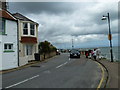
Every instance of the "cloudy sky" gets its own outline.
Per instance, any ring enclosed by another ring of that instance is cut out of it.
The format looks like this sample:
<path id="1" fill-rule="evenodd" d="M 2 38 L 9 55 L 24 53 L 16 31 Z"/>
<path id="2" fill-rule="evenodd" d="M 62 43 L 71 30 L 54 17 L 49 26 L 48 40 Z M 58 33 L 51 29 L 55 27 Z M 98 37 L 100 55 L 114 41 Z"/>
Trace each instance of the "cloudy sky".
<path id="1" fill-rule="evenodd" d="M 75 49 L 76 48 L 94 47 L 98 47 L 109 46 L 108 35 L 107 37 L 108 31 L 108 24 L 107 20 L 103 21 L 101 19 L 103 15 L 107 15 L 108 11 L 110 13 L 111 25 L 112 37 L 113 37 L 112 41 L 114 46 L 118 45 L 118 2 L 73 2 L 9 2 L 9 11 L 11 11 L 13 13 L 19 12 L 20 13 L 35 21 L 39 23 L 39 41 L 49 40 L 47 41 L 49 41 L 58 48 L 72 48 L 72 38 L 73 40 Z"/>

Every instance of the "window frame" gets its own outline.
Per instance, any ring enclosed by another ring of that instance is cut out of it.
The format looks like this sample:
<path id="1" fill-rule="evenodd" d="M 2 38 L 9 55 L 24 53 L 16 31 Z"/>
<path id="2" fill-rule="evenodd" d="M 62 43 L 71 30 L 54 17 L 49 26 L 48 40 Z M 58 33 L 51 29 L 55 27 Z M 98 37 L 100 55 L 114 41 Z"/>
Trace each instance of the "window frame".
<path id="1" fill-rule="evenodd" d="M 15 52 L 13 50 L 13 46 L 15 46 L 11 43 L 5 43 L 4 46 L 4 52 Z"/>
<path id="2" fill-rule="evenodd" d="M 35 24 L 34 23 L 30 23 L 30 35 L 36 36 L 35 35 Z M 32 29 L 31 26 L 31 25 L 33 25 Z M 32 35 L 32 33 L 33 33 L 33 34 Z"/>
<path id="3" fill-rule="evenodd" d="M 28 22 L 23 22 L 22 25 L 23 31 L 23 35 L 27 35 L 29 34 L 29 30 L 28 26 L 29 28 Z M 24 29 L 24 24 L 27 24 L 27 28 L 25 28 Z M 27 33 L 25 34 L 24 31 L 26 29 Z"/>

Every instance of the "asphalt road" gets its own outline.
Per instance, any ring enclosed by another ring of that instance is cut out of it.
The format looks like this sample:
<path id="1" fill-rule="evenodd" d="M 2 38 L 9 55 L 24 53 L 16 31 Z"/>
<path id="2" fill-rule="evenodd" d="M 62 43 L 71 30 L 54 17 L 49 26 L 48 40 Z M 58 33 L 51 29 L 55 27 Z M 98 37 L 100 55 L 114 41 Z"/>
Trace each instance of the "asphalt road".
<path id="1" fill-rule="evenodd" d="M 101 69 L 100 66 L 93 61 L 85 58 L 85 57 L 81 56 L 83 57 L 77 59 L 77 58 L 70 59 L 69 56 L 69 54 L 62 54 L 57 56 L 56 56 L 50 59 L 46 62 L 43 62 L 32 66 L 27 68 L 23 69 L 8 73 L 2 75 L 2 81 L 3 88 L 97 88 L 99 84 L 102 77 Z"/>

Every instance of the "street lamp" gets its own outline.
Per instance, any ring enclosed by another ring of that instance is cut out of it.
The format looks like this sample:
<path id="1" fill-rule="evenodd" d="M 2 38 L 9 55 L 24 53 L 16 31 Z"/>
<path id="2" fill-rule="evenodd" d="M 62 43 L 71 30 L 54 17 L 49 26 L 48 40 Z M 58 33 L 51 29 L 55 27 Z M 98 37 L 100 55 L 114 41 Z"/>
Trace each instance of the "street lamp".
<path id="1" fill-rule="evenodd" d="M 106 20 L 108 17 L 108 23 L 109 31 L 108 38 L 110 42 L 110 48 L 111 58 L 111 62 L 113 62 L 113 58 L 112 47 L 112 38 L 110 26 L 110 17 L 108 12 L 106 17 L 105 15 L 104 17 L 103 15 L 102 20 Z"/>

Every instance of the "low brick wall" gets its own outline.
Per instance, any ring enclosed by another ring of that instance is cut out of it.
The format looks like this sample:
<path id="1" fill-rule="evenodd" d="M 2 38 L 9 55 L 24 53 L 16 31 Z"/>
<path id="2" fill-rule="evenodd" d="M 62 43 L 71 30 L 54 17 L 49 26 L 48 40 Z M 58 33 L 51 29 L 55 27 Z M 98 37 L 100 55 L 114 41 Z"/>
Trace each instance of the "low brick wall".
<path id="1" fill-rule="evenodd" d="M 44 59 L 44 55 L 40 55 L 40 60 L 43 61 Z"/>
<path id="2" fill-rule="evenodd" d="M 50 53 L 46 53 L 44 57 L 44 55 L 40 55 L 40 60 L 42 61 L 48 58 L 50 58 L 56 55 L 56 52 L 52 52 Z"/>

